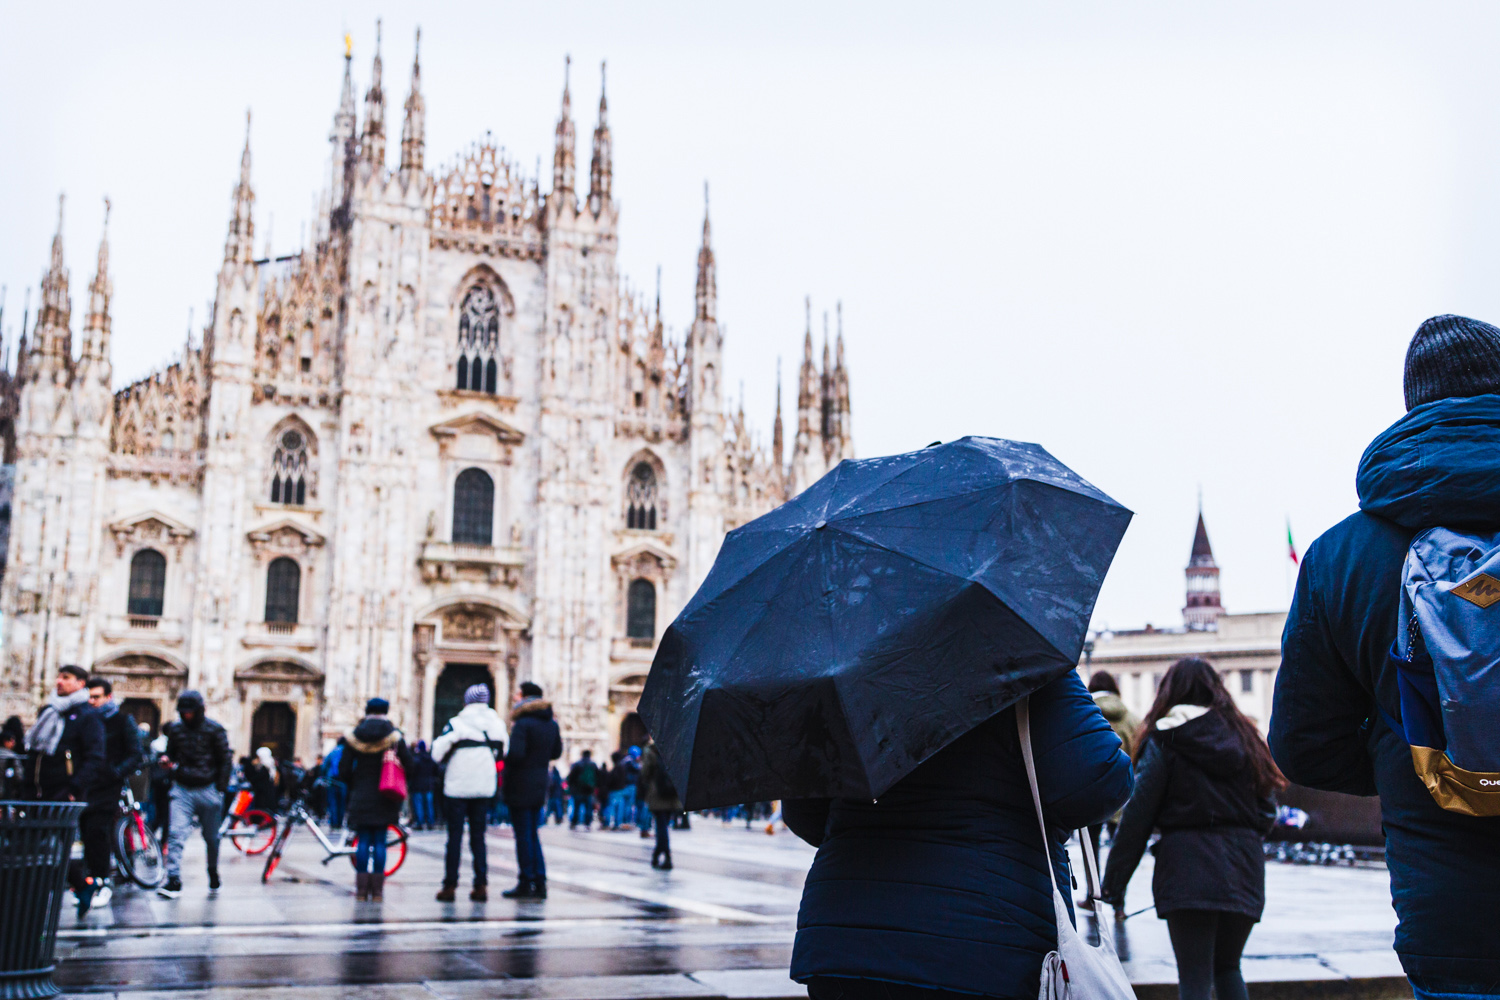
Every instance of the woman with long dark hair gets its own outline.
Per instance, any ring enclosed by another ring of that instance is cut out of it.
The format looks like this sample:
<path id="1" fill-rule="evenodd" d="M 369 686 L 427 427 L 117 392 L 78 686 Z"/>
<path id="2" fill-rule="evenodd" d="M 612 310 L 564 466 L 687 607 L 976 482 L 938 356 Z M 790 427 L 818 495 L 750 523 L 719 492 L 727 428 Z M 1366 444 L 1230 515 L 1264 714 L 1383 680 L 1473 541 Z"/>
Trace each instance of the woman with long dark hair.
<path id="1" fill-rule="evenodd" d="M 1135 751 L 1136 784 L 1111 850 L 1101 891 L 1105 901 L 1121 911 L 1126 887 L 1141 858 L 1153 829 L 1160 829 L 1152 886 L 1157 916 L 1166 920 L 1178 967 L 1180 1000 L 1207 1000 L 1214 989 L 1219 1000 L 1248 1000 L 1239 964 L 1243 948 L 1264 907 L 1264 836 L 1274 823 L 1274 793 L 1286 784 L 1255 724 L 1238 709 L 1214 667 L 1205 660 L 1196 657 L 1179 660 L 1164 675 Z"/>

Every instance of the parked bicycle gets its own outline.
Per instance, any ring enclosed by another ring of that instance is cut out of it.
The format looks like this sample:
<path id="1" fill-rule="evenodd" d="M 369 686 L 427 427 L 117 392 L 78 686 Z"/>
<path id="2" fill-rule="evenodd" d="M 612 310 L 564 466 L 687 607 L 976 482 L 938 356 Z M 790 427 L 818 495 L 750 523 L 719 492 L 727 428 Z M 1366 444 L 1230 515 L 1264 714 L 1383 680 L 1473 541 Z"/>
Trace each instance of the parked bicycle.
<path id="1" fill-rule="evenodd" d="M 250 855 L 260 854 L 271 846 L 276 834 L 277 825 L 274 817 L 262 810 L 249 808 L 253 795 L 249 789 L 242 789 L 235 793 L 230 809 L 226 814 L 220 828 L 220 839 L 229 839 L 238 850 Z"/>
<path id="2" fill-rule="evenodd" d="M 163 883 L 166 877 L 165 859 L 159 842 L 145 819 L 143 810 L 133 794 L 128 781 L 122 787 L 119 806 L 121 812 L 114 824 L 113 850 L 118 868 L 127 878 L 144 889 L 155 889 Z"/>
<path id="3" fill-rule="evenodd" d="M 343 840 L 336 844 L 325 834 L 314 818 L 310 815 L 299 796 L 293 803 L 276 834 L 262 874 L 262 883 L 268 882 L 279 864 L 292 829 L 299 823 L 307 827 L 326 851 L 326 855 L 322 862 L 325 866 L 337 857 L 348 857 L 352 867 L 358 844 L 357 836 L 351 831 L 345 831 Z M 386 830 L 387 860 L 384 874 L 388 878 L 400 868 L 406 856 L 408 835 L 406 829 L 398 825 L 389 825 Z"/>

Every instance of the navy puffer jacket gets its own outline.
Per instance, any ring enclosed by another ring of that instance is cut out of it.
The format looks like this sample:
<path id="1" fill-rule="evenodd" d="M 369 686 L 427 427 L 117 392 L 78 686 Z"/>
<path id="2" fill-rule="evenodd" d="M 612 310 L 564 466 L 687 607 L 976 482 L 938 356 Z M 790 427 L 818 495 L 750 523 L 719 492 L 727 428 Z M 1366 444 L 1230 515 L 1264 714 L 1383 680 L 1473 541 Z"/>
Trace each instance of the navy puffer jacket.
<path id="1" fill-rule="evenodd" d="M 1324 533 L 1306 552 L 1285 631 L 1269 740 L 1275 758 L 1289 780 L 1312 788 L 1380 797 L 1394 907 L 1399 919 L 1394 945 L 1412 982 L 1428 992 L 1500 994 L 1500 920 L 1475 918 L 1500 910 L 1500 818 L 1471 818 L 1440 809 L 1415 774 L 1408 745 L 1383 720 L 1382 713 L 1399 719 L 1398 681 L 1386 662 L 1396 634 L 1401 571 L 1409 544 L 1418 531 L 1435 526 L 1500 529 L 1500 395 L 1439 400 L 1416 407 L 1373 441 L 1361 460 L 1357 482 L 1361 510 Z"/>
<path id="2" fill-rule="evenodd" d="M 1042 843 L 1020 752 L 1013 709 L 1007 709 L 936 754 L 875 802 L 835 800 L 827 808 L 821 839 L 816 828 L 805 839 L 822 842 L 805 885 L 791 967 L 792 979 L 804 982 L 815 976 L 863 978 L 1000 997 L 1036 997 L 1042 958 L 1057 946 L 1054 914 Z M 1072 897 L 1065 844 L 1071 830 L 1106 819 L 1128 799 L 1132 785 L 1131 768 L 1120 741 L 1072 670 L 1031 696 L 1032 739 L 1041 796 L 1051 836 L 1051 858 L 1064 897 Z M 805 803 L 784 806 L 788 821 L 801 835 L 818 807 Z"/>

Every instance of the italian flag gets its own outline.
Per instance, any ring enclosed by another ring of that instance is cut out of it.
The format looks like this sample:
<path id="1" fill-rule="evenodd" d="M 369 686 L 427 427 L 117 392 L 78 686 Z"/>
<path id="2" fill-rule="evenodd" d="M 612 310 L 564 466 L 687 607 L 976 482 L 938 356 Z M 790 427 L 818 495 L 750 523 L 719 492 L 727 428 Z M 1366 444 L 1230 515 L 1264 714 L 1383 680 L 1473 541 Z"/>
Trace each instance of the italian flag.
<path id="1" fill-rule="evenodd" d="M 1293 538 L 1289 518 L 1287 519 L 1287 537 L 1288 553 L 1293 564 L 1298 566 L 1300 562 Z"/>

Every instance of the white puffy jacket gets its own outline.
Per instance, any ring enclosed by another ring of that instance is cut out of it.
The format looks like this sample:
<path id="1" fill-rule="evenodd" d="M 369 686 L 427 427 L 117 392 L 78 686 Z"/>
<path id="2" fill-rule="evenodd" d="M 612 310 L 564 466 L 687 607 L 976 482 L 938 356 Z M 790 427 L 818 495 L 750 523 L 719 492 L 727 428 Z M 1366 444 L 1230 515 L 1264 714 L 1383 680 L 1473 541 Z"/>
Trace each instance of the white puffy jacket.
<path id="1" fill-rule="evenodd" d="M 447 758 L 443 790 L 446 797 L 466 799 L 492 798 L 497 790 L 496 755 L 486 746 L 471 746 L 452 749 L 456 743 L 466 740 L 506 742 L 508 735 L 506 726 L 497 712 L 484 703 L 473 703 L 466 706 L 450 720 L 442 734 L 437 737 L 432 746 L 432 757 L 441 764 Z"/>

